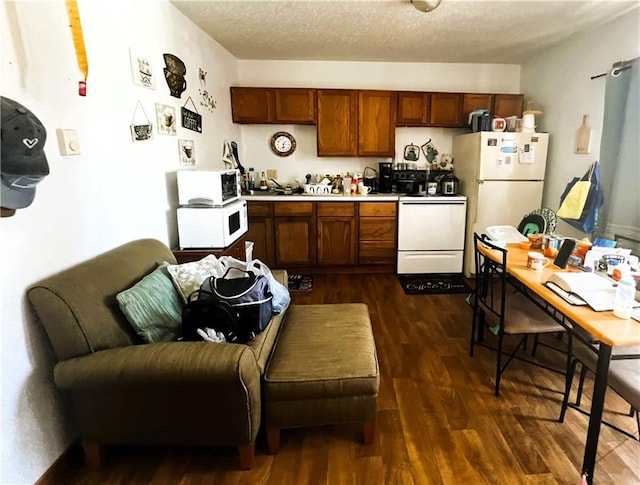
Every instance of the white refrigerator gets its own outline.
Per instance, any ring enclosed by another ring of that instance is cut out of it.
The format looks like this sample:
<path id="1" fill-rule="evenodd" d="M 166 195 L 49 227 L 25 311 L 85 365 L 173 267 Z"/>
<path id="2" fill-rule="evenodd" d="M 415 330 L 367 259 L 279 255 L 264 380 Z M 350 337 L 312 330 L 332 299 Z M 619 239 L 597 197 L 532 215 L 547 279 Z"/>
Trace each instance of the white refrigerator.
<path id="1" fill-rule="evenodd" d="M 459 192 L 467 197 L 468 203 L 463 272 L 468 278 L 474 271 L 473 233 L 483 234 L 488 226 L 499 225 L 509 225 L 517 227 L 524 216 L 541 207 L 549 137 L 548 133 L 478 132 L 454 136 L 452 153 L 455 173 L 460 182 Z"/>

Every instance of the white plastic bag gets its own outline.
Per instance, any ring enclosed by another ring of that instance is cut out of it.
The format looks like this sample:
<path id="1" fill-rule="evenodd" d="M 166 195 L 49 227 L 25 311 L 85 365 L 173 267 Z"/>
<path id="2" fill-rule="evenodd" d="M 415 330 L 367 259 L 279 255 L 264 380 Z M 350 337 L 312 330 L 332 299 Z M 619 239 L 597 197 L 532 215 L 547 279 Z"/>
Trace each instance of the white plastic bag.
<path id="1" fill-rule="evenodd" d="M 247 269 L 259 275 L 263 275 L 269 280 L 271 292 L 273 295 L 272 306 L 273 304 L 273 313 L 278 314 L 284 311 L 289 306 L 291 299 L 288 288 L 275 279 L 267 265 L 258 259 L 254 259 L 247 264 Z"/>

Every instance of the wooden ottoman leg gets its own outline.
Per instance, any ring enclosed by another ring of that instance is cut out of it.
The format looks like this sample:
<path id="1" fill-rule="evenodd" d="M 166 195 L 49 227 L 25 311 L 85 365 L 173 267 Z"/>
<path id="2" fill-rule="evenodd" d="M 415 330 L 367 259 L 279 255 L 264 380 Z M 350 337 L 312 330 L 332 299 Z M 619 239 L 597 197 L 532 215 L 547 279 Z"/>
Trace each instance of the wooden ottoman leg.
<path id="1" fill-rule="evenodd" d="M 369 445 L 373 443 L 374 439 L 375 431 L 375 421 L 368 421 L 363 424 L 363 441 L 365 445 Z"/>
<path id="2" fill-rule="evenodd" d="M 280 432 L 279 428 L 267 428 L 267 438 L 268 452 L 271 454 L 275 454 L 279 451 L 280 437 Z"/>
<path id="3" fill-rule="evenodd" d="M 249 444 L 247 445 L 239 445 L 238 448 L 240 467 L 241 469 L 246 470 L 251 469 L 254 456 L 255 452 L 255 444 Z"/>
<path id="4" fill-rule="evenodd" d="M 101 464 L 102 458 L 102 450 L 101 446 L 97 443 L 92 441 L 87 440 L 83 440 L 81 442 L 84 454 L 85 463 L 88 469 L 92 471 L 95 471 L 99 469 Z"/>

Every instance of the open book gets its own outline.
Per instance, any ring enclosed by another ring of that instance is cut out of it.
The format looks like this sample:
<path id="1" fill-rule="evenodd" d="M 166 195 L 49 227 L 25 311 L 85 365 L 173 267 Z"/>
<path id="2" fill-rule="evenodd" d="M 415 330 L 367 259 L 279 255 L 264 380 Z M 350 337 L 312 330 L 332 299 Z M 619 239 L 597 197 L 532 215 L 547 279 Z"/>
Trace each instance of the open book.
<path id="1" fill-rule="evenodd" d="M 570 303 L 578 305 L 587 303 L 594 311 L 606 311 L 613 310 L 615 295 L 616 290 L 612 282 L 605 278 L 594 273 L 580 272 L 554 272 L 547 281 L 546 285 Z M 583 300 L 582 304 L 579 300 Z"/>

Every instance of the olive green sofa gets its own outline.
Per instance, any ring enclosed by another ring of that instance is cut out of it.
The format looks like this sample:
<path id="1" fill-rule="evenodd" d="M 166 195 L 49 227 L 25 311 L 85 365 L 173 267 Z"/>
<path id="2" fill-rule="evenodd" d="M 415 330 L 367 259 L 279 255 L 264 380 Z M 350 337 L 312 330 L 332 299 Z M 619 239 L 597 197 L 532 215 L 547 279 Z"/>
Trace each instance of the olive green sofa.
<path id="1" fill-rule="evenodd" d="M 27 298 L 48 334 L 58 360 L 54 370 L 54 379 L 58 387 L 70 393 L 87 464 L 91 468 L 99 467 L 103 445 L 232 445 L 238 448 L 241 468 L 251 468 L 256 438 L 261 422 L 261 378 L 287 311 L 273 317 L 267 329 L 247 345 L 201 342 L 183 342 L 143 343 L 120 310 L 115 295 L 135 284 L 164 261 L 175 264 L 176 260 L 167 246 L 153 238 L 130 242 L 38 282 L 28 289 Z M 273 275 L 286 286 L 287 272 L 274 270 Z"/>

